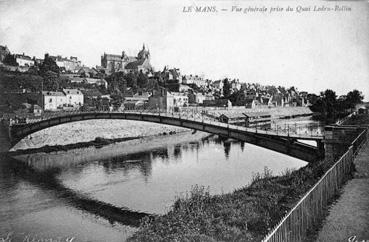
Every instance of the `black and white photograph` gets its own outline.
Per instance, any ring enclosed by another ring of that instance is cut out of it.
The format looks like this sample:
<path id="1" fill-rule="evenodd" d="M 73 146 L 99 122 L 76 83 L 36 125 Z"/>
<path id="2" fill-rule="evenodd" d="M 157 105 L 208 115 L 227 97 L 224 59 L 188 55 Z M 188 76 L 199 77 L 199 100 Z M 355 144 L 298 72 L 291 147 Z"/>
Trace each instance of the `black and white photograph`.
<path id="1" fill-rule="evenodd" d="M 0 0 L 0 242 L 136 242 L 140 241 L 207 242 L 219 241 L 308 242 L 369 242 L 369 0 L 56 0 Z"/>

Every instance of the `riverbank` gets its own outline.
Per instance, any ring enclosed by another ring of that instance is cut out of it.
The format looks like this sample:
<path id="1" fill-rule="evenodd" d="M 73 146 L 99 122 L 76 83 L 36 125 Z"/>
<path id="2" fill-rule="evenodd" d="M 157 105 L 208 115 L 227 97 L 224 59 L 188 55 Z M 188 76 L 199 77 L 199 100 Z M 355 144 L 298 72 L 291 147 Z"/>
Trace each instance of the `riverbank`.
<path id="1" fill-rule="evenodd" d="M 354 115 L 344 122 L 343 125 L 361 125 L 365 126 L 369 125 L 369 114 L 358 114 Z"/>
<path id="2" fill-rule="evenodd" d="M 128 141 L 130 140 L 142 138 L 143 137 L 129 137 L 123 138 L 109 139 L 97 137 L 94 140 L 86 142 L 80 142 L 72 144 L 60 145 L 56 145 L 52 146 L 46 145 L 39 148 L 30 148 L 25 150 L 21 149 L 20 149 L 13 151 L 3 152 L 10 156 L 26 154 L 41 153 L 48 153 L 60 151 L 66 151 L 74 149 L 84 148 L 92 146 L 99 148 L 114 143 Z"/>
<path id="3" fill-rule="evenodd" d="M 329 167 L 329 164 L 322 162 L 312 163 L 296 171 L 287 171 L 281 176 L 272 176 L 271 172 L 266 167 L 264 173 L 255 175 L 252 183 L 246 187 L 224 195 L 211 196 L 207 190 L 201 187 L 196 187 L 184 197 L 178 198 L 173 206 L 172 210 L 165 215 L 143 220 L 139 229 L 129 241 L 235 241 L 252 241 L 261 240 L 268 231 L 280 221 L 280 220 L 309 189 L 313 186 Z"/>
<path id="4" fill-rule="evenodd" d="M 96 160 L 102 160 L 124 156 L 140 152 L 148 151 L 154 149 L 160 148 L 167 145 L 172 145 L 202 140 L 208 137 L 209 133 L 197 132 L 194 134 L 190 132 L 182 132 L 170 135 L 155 135 L 133 139 L 127 140 L 122 142 L 118 142 L 103 146 L 98 148 L 93 146 L 82 148 L 77 148 L 65 151 L 66 150 L 59 150 L 48 153 L 42 152 L 37 152 L 38 149 L 35 149 L 35 152 L 21 151 L 9 152 L 16 159 L 24 162 L 35 169 L 39 170 L 45 170 L 53 168 L 63 168 Z"/>

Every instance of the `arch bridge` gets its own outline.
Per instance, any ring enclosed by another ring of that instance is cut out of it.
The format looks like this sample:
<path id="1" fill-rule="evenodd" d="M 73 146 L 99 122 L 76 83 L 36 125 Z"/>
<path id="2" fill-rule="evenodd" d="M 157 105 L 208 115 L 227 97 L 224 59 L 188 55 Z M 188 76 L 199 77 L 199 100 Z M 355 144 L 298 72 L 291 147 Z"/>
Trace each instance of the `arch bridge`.
<path id="1" fill-rule="evenodd" d="M 175 126 L 192 129 L 242 141 L 281 153 L 309 162 L 314 162 L 324 157 L 324 153 L 323 136 L 319 135 L 300 134 L 257 129 L 228 124 L 213 120 L 205 119 L 203 115 L 189 117 L 173 113 L 159 113 L 131 111 L 119 112 L 113 112 L 96 111 L 92 112 L 71 112 L 58 114 L 55 116 L 46 116 L 38 120 L 23 124 L 13 124 L 9 126 L 9 137 L 13 146 L 22 139 L 31 134 L 44 129 L 64 123 L 95 119 L 117 119 L 143 121 Z M 309 140 L 317 142 L 317 146 L 308 145 L 298 140 Z"/>

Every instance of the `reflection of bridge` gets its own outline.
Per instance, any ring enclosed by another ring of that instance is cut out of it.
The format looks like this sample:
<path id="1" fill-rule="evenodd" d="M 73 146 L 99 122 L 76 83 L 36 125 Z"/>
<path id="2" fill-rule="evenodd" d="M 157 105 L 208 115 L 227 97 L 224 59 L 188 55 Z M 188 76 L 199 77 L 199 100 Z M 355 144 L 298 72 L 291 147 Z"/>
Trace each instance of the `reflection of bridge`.
<path id="1" fill-rule="evenodd" d="M 270 130 L 262 130 L 254 128 L 250 128 L 223 123 L 213 120 L 206 119 L 202 116 L 193 115 L 190 117 L 174 113 L 159 113 L 133 112 L 80 112 L 64 113 L 55 116 L 45 117 L 37 121 L 23 124 L 15 124 L 10 126 L 10 137 L 13 145 L 28 135 L 41 130 L 64 123 L 95 119 L 119 119 L 143 121 L 158 123 L 182 127 L 206 132 L 243 141 L 262 147 L 295 157 L 309 162 L 313 162 L 322 157 L 324 153 L 322 144 L 323 136 L 317 135 L 292 133 L 288 132 L 281 132 Z M 305 144 L 297 140 L 311 140 L 317 142 L 317 147 Z"/>

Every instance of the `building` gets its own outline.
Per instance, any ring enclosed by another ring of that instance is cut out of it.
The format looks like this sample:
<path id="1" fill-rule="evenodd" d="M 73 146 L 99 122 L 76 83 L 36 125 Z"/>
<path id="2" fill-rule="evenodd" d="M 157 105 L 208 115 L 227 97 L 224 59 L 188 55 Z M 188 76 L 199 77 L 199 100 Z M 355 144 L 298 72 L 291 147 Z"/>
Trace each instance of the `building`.
<path id="1" fill-rule="evenodd" d="M 217 90 L 222 90 L 223 88 L 223 81 L 221 80 L 216 80 L 218 81 L 214 81 L 212 84 L 212 87 Z"/>
<path id="2" fill-rule="evenodd" d="M 125 97 L 125 101 L 138 102 L 142 102 L 147 103 L 149 99 L 149 98 L 151 95 L 151 93 L 147 92 L 137 92 L 137 93 L 131 96 L 127 96 Z"/>
<path id="3" fill-rule="evenodd" d="M 67 99 L 66 95 L 62 92 L 44 91 L 42 93 L 43 99 L 42 97 L 43 109 L 46 111 L 55 111 L 63 109 L 63 108 L 67 103 Z"/>
<path id="4" fill-rule="evenodd" d="M 80 90 L 76 89 L 63 89 L 63 91 L 66 96 L 66 102 L 67 106 L 71 107 L 78 108 L 82 106 L 83 106 L 84 102 L 84 96 L 82 92 Z"/>
<path id="5" fill-rule="evenodd" d="M 202 79 L 204 78 L 197 75 L 186 75 L 182 77 L 182 83 L 185 84 L 189 85 L 190 84 L 194 84 L 199 87 L 206 87 L 207 85 L 207 84 L 206 80 Z"/>
<path id="6" fill-rule="evenodd" d="M 250 89 L 246 91 L 245 94 L 246 99 L 250 99 L 252 100 L 256 98 L 257 96 L 256 90 L 252 89 Z"/>
<path id="7" fill-rule="evenodd" d="M 268 105 L 270 107 L 283 107 L 284 105 L 284 100 L 282 95 L 281 94 L 278 94 L 274 95 L 269 98 Z"/>
<path id="8" fill-rule="evenodd" d="M 219 121 L 225 123 L 236 125 L 246 126 L 247 121 L 247 117 L 245 114 L 241 113 L 233 112 L 235 113 L 229 112 L 228 113 L 224 113 L 219 116 Z"/>
<path id="9" fill-rule="evenodd" d="M 183 93 L 175 92 L 171 92 L 173 93 L 169 93 L 173 96 L 173 107 L 187 107 L 189 102 L 187 94 Z"/>
<path id="10" fill-rule="evenodd" d="M 43 111 L 41 107 L 39 105 L 35 104 L 34 104 L 32 108 L 32 112 L 34 115 L 35 116 L 41 116 Z"/>
<path id="11" fill-rule="evenodd" d="M 10 54 L 10 52 L 7 46 L 0 46 L 0 62 L 3 62 L 6 56 Z"/>
<path id="12" fill-rule="evenodd" d="M 176 83 L 182 83 L 182 77 L 179 68 L 170 68 L 167 66 L 166 65 L 161 73 L 160 71 L 160 74 L 163 80 L 167 81 L 165 82 Z"/>
<path id="13" fill-rule="evenodd" d="M 232 107 L 232 103 L 227 99 L 217 99 L 213 100 L 204 100 L 203 102 L 203 106 L 210 107 L 221 107 L 228 108 Z"/>
<path id="14" fill-rule="evenodd" d="M 30 56 L 26 56 L 23 52 L 23 54 L 17 54 L 14 56 L 16 60 L 16 61 L 20 67 L 29 67 L 34 66 L 35 62 Z"/>
<path id="15" fill-rule="evenodd" d="M 110 74 L 114 72 L 123 71 L 129 71 L 129 70 L 146 72 L 152 70 L 152 67 L 150 63 L 150 53 L 148 49 L 147 51 L 144 44 L 143 49 L 138 52 L 137 57 L 129 56 L 123 51 L 121 55 L 109 54 L 104 53 L 101 57 L 101 67 L 104 68 L 106 74 Z"/>
<path id="16" fill-rule="evenodd" d="M 231 89 L 236 90 L 240 90 L 241 88 L 241 82 L 240 84 L 239 79 L 235 79 L 230 82 L 231 85 Z"/>
<path id="17" fill-rule="evenodd" d="M 193 91 L 193 90 L 190 86 L 181 84 L 179 84 L 178 87 L 178 92 L 184 93 L 188 93 Z"/>
<path id="18" fill-rule="evenodd" d="M 271 115 L 267 112 L 249 112 L 251 113 L 247 113 L 243 114 L 246 116 L 246 121 L 245 126 L 248 127 L 253 127 L 270 128 L 271 126 Z"/>
<path id="19" fill-rule="evenodd" d="M 97 89 L 96 88 L 92 89 L 85 89 L 81 90 L 82 94 L 83 92 L 85 103 L 87 99 L 93 100 L 91 99 L 97 99 L 102 97 L 102 96 L 101 92 Z"/>
<path id="20" fill-rule="evenodd" d="M 107 89 L 108 88 L 108 84 L 106 80 L 104 79 L 93 78 L 83 77 L 69 77 L 72 83 L 80 83 L 92 85 L 97 86 L 103 86 Z"/>
<path id="21" fill-rule="evenodd" d="M 173 110 L 174 104 L 174 98 L 172 94 L 164 88 L 160 88 L 159 90 L 153 90 L 153 94 L 149 97 L 148 104 L 148 108 L 151 109 L 158 110 L 158 109 L 167 111 L 168 112 Z"/>
<path id="22" fill-rule="evenodd" d="M 97 76 L 99 72 L 98 70 L 94 68 L 90 68 L 85 66 L 81 67 L 77 70 L 78 75 L 82 76 L 83 77 L 88 77 L 92 78 Z"/>
<path id="23" fill-rule="evenodd" d="M 193 93 L 189 93 L 188 96 L 189 103 L 203 104 L 204 100 L 212 100 L 208 98 L 210 97 L 201 93 L 197 93 L 191 92 Z"/>
<path id="24" fill-rule="evenodd" d="M 71 56 L 69 59 L 65 57 L 59 55 L 57 56 L 50 56 L 56 63 L 61 70 L 63 71 L 75 73 L 78 71 L 81 66 L 81 61 L 79 61 L 77 57 L 75 57 Z"/>

